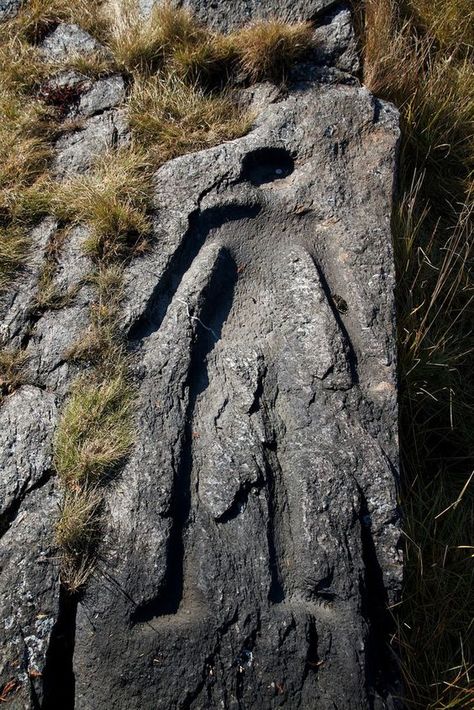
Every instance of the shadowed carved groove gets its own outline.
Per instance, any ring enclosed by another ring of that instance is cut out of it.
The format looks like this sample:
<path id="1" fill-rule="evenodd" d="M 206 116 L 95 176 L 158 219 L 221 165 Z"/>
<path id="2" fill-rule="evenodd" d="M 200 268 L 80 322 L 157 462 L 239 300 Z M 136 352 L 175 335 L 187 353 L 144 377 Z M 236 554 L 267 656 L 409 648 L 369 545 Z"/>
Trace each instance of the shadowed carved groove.
<path id="1" fill-rule="evenodd" d="M 260 148 L 249 153 L 243 158 L 242 165 L 241 179 L 247 181 L 256 186 L 282 179 L 290 175 L 294 169 L 294 160 L 290 153 L 282 148 Z"/>
<path id="2" fill-rule="evenodd" d="M 193 473 L 193 442 L 192 433 L 194 412 L 198 396 L 206 389 L 209 383 L 208 377 L 207 360 L 221 334 L 222 329 L 232 306 L 234 289 L 237 278 L 237 266 L 228 251 L 222 250 L 204 294 L 204 304 L 199 320 L 206 324 L 206 329 L 199 322 L 196 327 L 190 365 L 185 387 L 189 387 L 189 396 L 184 434 L 181 443 L 181 449 L 173 483 L 173 497 L 170 514 L 173 521 L 168 543 L 167 556 L 167 568 L 164 582 L 157 597 L 137 607 L 132 615 L 132 622 L 137 623 L 147 622 L 157 617 L 177 613 L 182 602 L 185 582 L 185 559 L 186 549 L 185 538 L 189 530 L 189 519 L 192 503 Z"/>
<path id="3" fill-rule="evenodd" d="M 189 269 L 199 253 L 211 230 L 217 229 L 227 222 L 256 217 L 261 208 L 257 205 L 240 205 L 236 204 L 223 207 L 211 208 L 202 211 L 198 210 L 192 213 L 189 218 L 189 226 L 178 247 L 171 257 L 148 302 L 143 313 L 134 323 L 131 327 L 128 336 L 130 341 L 139 341 L 149 336 L 160 328 L 161 324 L 185 274 Z"/>

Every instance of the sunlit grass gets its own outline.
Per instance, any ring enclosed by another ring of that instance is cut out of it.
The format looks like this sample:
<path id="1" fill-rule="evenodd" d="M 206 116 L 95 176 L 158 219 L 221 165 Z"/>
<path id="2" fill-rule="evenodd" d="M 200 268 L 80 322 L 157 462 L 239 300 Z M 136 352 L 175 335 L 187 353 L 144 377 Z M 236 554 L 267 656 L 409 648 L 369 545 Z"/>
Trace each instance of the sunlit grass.
<path id="1" fill-rule="evenodd" d="M 0 402 L 3 397 L 9 395 L 24 383 L 25 379 L 25 375 L 24 371 L 28 360 L 27 354 L 23 351 L 19 349 L 9 348 L 4 348 L 0 350 Z"/>
<path id="2" fill-rule="evenodd" d="M 174 7 L 169 3 L 156 4 L 153 8 L 151 15 L 145 22 L 139 11 L 137 0 L 112 0 L 109 4 L 110 27 L 108 44 L 114 55 L 119 66 L 126 71 L 148 73 L 161 67 L 166 57 L 179 48 L 197 45 L 205 39 L 206 31 L 199 26 L 189 11 Z"/>
<path id="3" fill-rule="evenodd" d="M 77 381 L 63 412 L 55 437 L 54 458 L 56 470 L 62 481 L 72 488 L 88 486 L 103 482 L 125 457 L 129 451 L 133 441 L 133 435 L 130 422 L 132 399 L 131 389 L 121 374 L 104 381 L 88 382 L 84 377 Z"/>
<path id="4" fill-rule="evenodd" d="M 130 253 L 143 250 L 151 229 L 149 217 L 147 213 L 150 200 L 150 174 L 148 158 L 141 148 L 130 146 L 100 158 L 93 169 L 88 174 L 73 177 L 60 184 L 55 191 L 54 202 L 54 211 L 59 218 L 75 223 L 86 223 L 90 229 L 90 234 L 84 242 L 84 250 L 86 254 L 99 261 L 109 261 L 126 258 Z"/>
<path id="5" fill-rule="evenodd" d="M 242 70 L 254 81 L 266 79 L 279 81 L 284 78 L 289 69 L 312 47 L 313 26 L 308 22 L 290 24 L 279 20 L 261 21 L 253 23 L 235 33 L 234 42 Z"/>
<path id="6" fill-rule="evenodd" d="M 474 287 L 472 279 L 473 236 L 474 76 L 472 69 L 472 34 L 474 11 L 456 0 L 442 1 L 412 0 L 399 4 L 391 0 L 369 0 L 365 3 L 364 80 L 377 95 L 395 102 L 400 107 L 402 131 L 397 202 L 393 219 L 394 243 L 398 275 L 397 294 L 400 388 L 400 439 L 403 474 L 403 500 L 406 561 L 402 603 L 394 611 L 398 628 L 397 637 L 408 708 L 472 708 L 474 674 L 472 608 L 473 568 L 472 564 L 474 436 L 474 375 L 472 365 L 474 350 Z"/>
<path id="7" fill-rule="evenodd" d="M 196 84 L 189 84 L 173 75 L 135 81 L 131 94 L 129 105 L 129 115 L 131 128 L 138 141 L 147 146 L 156 163 L 161 163 L 171 158 L 190 152 L 197 151 L 240 136 L 248 131 L 252 118 L 237 105 L 233 97 L 229 94 L 221 93 L 209 94 Z"/>

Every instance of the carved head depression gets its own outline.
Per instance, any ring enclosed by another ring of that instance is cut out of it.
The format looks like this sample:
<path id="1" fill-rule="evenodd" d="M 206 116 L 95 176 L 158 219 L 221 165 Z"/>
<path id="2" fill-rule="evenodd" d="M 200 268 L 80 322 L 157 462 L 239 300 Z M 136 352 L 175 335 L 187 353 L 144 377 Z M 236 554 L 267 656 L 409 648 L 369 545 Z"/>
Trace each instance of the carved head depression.
<path id="1" fill-rule="evenodd" d="M 294 170 L 294 159 L 288 151 L 282 148 L 276 148 L 264 147 L 255 150 L 249 153 L 244 157 L 242 165 L 242 179 L 249 182 L 254 185 L 258 186 L 285 178 L 291 174 Z"/>

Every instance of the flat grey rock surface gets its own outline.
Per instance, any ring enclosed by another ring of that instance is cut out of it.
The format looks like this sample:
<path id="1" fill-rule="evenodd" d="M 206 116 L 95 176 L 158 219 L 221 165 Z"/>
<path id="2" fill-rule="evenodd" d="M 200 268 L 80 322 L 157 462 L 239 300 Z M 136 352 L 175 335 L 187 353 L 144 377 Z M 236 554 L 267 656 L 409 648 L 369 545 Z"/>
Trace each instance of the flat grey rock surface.
<path id="1" fill-rule="evenodd" d="M 123 473 L 109 493 L 103 568 L 112 578 L 93 581 L 78 608 L 75 655 L 77 708 L 103 707 L 110 698 L 121 708 L 140 701 L 144 707 L 363 708 L 377 702 L 390 706 L 390 679 L 375 629 L 385 601 L 396 598 L 400 582 L 395 470 L 397 465 L 395 359 L 393 324 L 393 272 L 390 233 L 390 209 L 398 129 L 396 112 L 361 88 L 335 86 L 306 89 L 266 108 L 248 137 L 168 163 L 156 174 L 157 250 L 132 266 L 128 276 L 126 323 L 140 381 L 137 445 Z M 366 679 L 372 659 L 377 659 L 373 679 Z"/>
<path id="2" fill-rule="evenodd" d="M 400 687 L 388 646 L 390 625 L 386 606 L 397 600 L 401 584 L 400 527 L 397 506 L 398 457 L 394 271 L 390 223 L 399 131 L 397 112 L 357 83 L 353 32 L 347 8 L 323 1 L 192 3 L 202 19 L 227 27 L 270 12 L 306 19 L 325 12 L 316 57 L 297 69 L 285 92 L 265 83 L 246 92 L 258 115 L 248 136 L 167 162 L 154 176 L 154 241 L 151 250 L 126 267 L 120 318 L 137 390 L 136 443 L 121 472 L 107 485 L 97 569 L 80 598 L 69 598 L 59 584 L 59 552 L 52 542 L 60 495 L 51 460 L 55 425 L 78 367 L 65 355 L 87 326 L 92 293 L 86 277 L 91 265 L 80 251 L 88 230 L 80 224 L 71 230 L 58 256 L 53 282 L 61 294 L 74 289 L 75 296 L 62 310 L 35 309 L 35 293 L 47 245 L 57 234 L 58 224 L 49 217 L 32 232 L 33 254 L 28 266 L 1 300 L 2 346 L 23 348 L 28 356 L 24 385 L 0 403 L 0 591 L 0 688 L 15 681 L 10 706 L 16 709 L 117 710 L 272 710 L 279 707 L 308 710 L 355 710 L 396 708 Z M 85 119 L 81 128 L 60 138 L 55 147 L 55 179 L 86 172 L 97 156 L 129 140 L 120 75 L 83 84 L 74 111 Z M 73 73 L 56 80 L 75 86 L 81 81 Z"/>
<path id="3" fill-rule="evenodd" d="M 50 60 L 63 60 L 73 56 L 92 54 L 96 52 L 105 54 L 104 48 L 90 35 L 75 24 L 60 23 L 56 29 L 46 36 L 41 45 L 41 49 L 44 55 Z"/>

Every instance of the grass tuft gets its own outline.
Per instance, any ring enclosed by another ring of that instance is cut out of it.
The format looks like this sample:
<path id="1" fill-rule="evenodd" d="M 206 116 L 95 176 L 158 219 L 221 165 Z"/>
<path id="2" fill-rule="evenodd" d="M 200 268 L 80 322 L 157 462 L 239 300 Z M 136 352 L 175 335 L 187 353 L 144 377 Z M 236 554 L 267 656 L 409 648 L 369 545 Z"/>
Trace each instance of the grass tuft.
<path id="1" fill-rule="evenodd" d="M 257 21 L 240 30 L 234 34 L 234 44 L 238 53 L 240 66 L 244 73 L 253 81 L 265 79 L 277 81 L 284 79 L 287 72 L 312 46 L 313 29 L 311 23 L 305 22 L 291 24 L 278 20 Z"/>
<path id="2" fill-rule="evenodd" d="M 108 373 L 116 371 L 118 363 L 124 362 L 125 350 L 122 342 L 119 319 L 119 310 L 122 281 L 122 269 L 115 264 L 107 267 L 103 267 L 90 277 L 90 282 L 96 285 L 98 297 L 96 302 L 91 305 L 90 324 L 87 330 L 73 346 L 67 354 L 68 358 L 77 361 L 83 361 L 93 365 L 106 377 Z"/>
<path id="3" fill-rule="evenodd" d="M 50 129 L 50 112 L 40 101 L 29 101 L 27 105 L 18 95 L 5 91 L 0 98 L 0 115 L 2 119 L 0 126 L 0 187 L 2 191 L 1 204 L 5 204 L 9 197 L 8 190 L 12 188 L 20 188 L 28 186 L 33 181 L 44 173 L 47 167 L 51 152 L 50 147 L 47 142 L 47 136 Z"/>
<path id="4" fill-rule="evenodd" d="M 97 540 L 100 527 L 98 516 L 101 504 L 101 496 L 98 489 L 92 489 L 87 491 L 70 489 L 64 496 L 60 509 L 61 514 L 55 528 L 56 540 L 67 555 L 77 557 L 82 556 L 89 551 L 91 547 Z"/>
<path id="5" fill-rule="evenodd" d="M 474 45 L 474 8 L 463 0 L 408 0 L 406 10 L 411 13 L 414 24 L 420 28 L 422 32 L 427 29 L 440 48 L 449 52 L 462 53 L 467 50 L 471 50 Z"/>
<path id="6" fill-rule="evenodd" d="M 186 44 L 179 46 L 174 50 L 169 63 L 169 71 L 179 79 L 191 85 L 198 85 L 206 89 L 218 89 L 227 86 L 231 81 L 237 58 L 237 52 L 232 36 L 209 34 L 198 43 Z"/>
<path id="7" fill-rule="evenodd" d="M 264 79 L 280 81 L 285 78 L 287 71 L 311 48 L 313 31 L 311 23 L 289 23 L 278 20 L 256 22 L 228 36 L 213 33 L 199 24 L 188 10 L 175 7 L 167 2 L 155 5 L 149 18 L 145 22 L 140 14 L 136 0 L 117 0 L 111 5 L 112 16 L 109 46 L 121 68 L 133 75 L 148 75 L 164 70 L 191 84 L 199 81 L 204 86 L 223 85 L 237 65 L 253 81 Z"/>
<path id="8" fill-rule="evenodd" d="M 133 441 L 133 436 L 130 420 L 133 399 L 130 387 L 121 373 L 107 380 L 89 383 L 85 376 L 77 381 L 66 405 L 56 433 L 54 459 L 57 472 L 62 481 L 70 487 L 78 486 L 83 487 L 103 483 L 105 478 L 122 462 L 128 453 Z"/>
<path id="9" fill-rule="evenodd" d="M 156 163 L 161 164 L 167 160 L 189 152 L 200 150 L 240 136 L 247 132 L 251 123 L 251 117 L 237 105 L 231 94 L 222 93 L 208 94 L 196 84 L 190 85 L 175 75 L 165 75 L 136 81 L 132 89 L 129 104 L 129 119 L 132 130 L 138 141 L 146 145 Z"/>
<path id="10" fill-rule="evenodd" d="M 46 195 L 40 187 L 51 156 L 51 148 L 47 140 L 51 130 L 51 118 L 48 108 L 38 101 L 30 100 L 25 103 L 24 97 L 10 89 L 4 89 L 0 95 L 0 289 L 4 288 L 12 279 L 15 274 L 26 262 L 29 244 L 28 227 L 35 223 L 45 212 L 47 205 Z"/>
<path id="11" fill-rule="evenodd" d="M 8 26 L 11 33 L 31 43 L 37 43 L 42 40 L 47 33 L 52 30 L 60 23 L 70 23 L 79 25 L 80 27 L 98 38 L 102 37 L 106 29 L 106 23 L 102 11 L 104 4 L 103 0 L 58 0 L 27 0 L 23 5 L 20 11 L 13 19 L 8 22 Z"/>
<path id="12" fill-rule="evenodd" d="M 0 34 L 0 87 L 4 90 L 14 91 L 23 94 L 38 87 L 47 73 L 47 69 L 39 53 L 38 48 L 28 43 L 15 34 L 10 35 L 6 32 L 2 37 Z"/>
<path id="13" fill-rule="evenodd" d="M 30 240 L 23 230 L 18 226 L 0 227 L 0 291 L 4 289 L 9 283 L 13 277 L 24 265 L 28 255 L 30 244 Z"/>
<path id="14" fill-rule="evenodd" d="M 12 393 L 26 381 L 24 370 L 28 360 L 28 357 L 25 352 L 17 349 L 9 349 L 5 348 L 0 350 L 0 399 Z"/>
<path id="15" fill-rule="evenodd" d="M 117 0 L 109 6 L 111 16 L 109 46 L 115 57 L 119 67 L 131 73 L 150 73 L 162 67 L 165 57 L 178 48 L 197 44 L 205 39 L 206 33 L 197 23 L 187 10 L 173 7 L 168 3 L 155 5 L 149 18 L 145 21 L 140 14 L 136 0 Z"/>
<path id="16" fill-rule="evenodd" d="M 62 551 L 61 570 L 61 581 L 71 593 L 76 593 L 86 583 L 94 568 L 96 548 L 99 542 L 101 530 L 101 520 L 100 515 L 102 503 L 102 496 L 100 490 L 96 488 L 89 489 L 67 489 L 60 506 L 60 515 L 55 527 L 55 539 Z"/>
<path id="17" fill-rule="evenodd" d="M 76 176 L 58 185 L 54 198 L 54 212 L 60 219 L 77 223 L 86 223 L 92 232 L 83 244 L 85 253 L 98 261 L 105 262 L 126 259 L 130 254 L 142 252 L 147 246 L 151 230 L 148 212 L 150 200 L 151 182 L 150 164 L 146 155 L 141 149 L 134 147 L 127 147 L 100 158 L 91 172 L 86 175 Z"/>
<path id="18" fill-rule="evenodd" d="M 76 593 L 84 586 L 94 569 L 95 560 L 97 547 L 100 541 L 101 527 L 102 494 L 99 488 L 90 488 L 71 487 L 66 490 L 60 506 L 60 514 L 55 526 L 55 541 L 61 549 L 61 581 L 70 593 Z"/>

